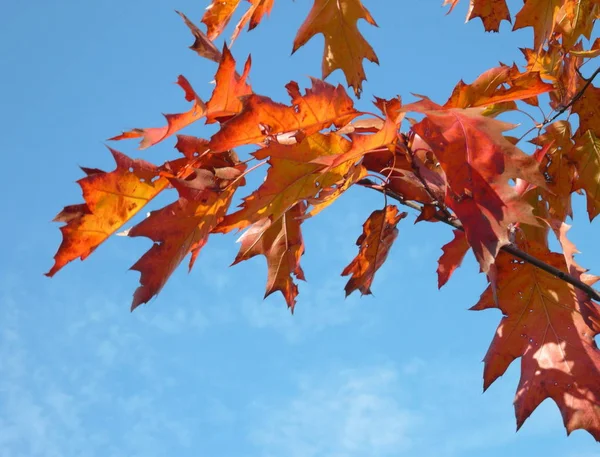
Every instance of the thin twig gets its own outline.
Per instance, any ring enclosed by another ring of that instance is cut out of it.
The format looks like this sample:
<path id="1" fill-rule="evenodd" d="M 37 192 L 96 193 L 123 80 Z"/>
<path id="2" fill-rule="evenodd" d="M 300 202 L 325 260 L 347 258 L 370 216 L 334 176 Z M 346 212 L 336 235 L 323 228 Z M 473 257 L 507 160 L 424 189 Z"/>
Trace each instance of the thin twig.
<path id="1" fill-rule="evenodd" d="M 585 292 L 591 298 L 600 302 L 600 292 L 574 277 L 557 268 L 546 263 L 511 244 L 503 246 L 502 250 L 564 281 Z M 383 189 L 372 181 L 368 179 L 361 179 L 357 184 L 380 192 L 406 206 L 414 209 L 418 211 L 422 211 L 422 206 L 416 202 L 404 199 L 403 196 L 389 189 Z M 464 231 L 464 228 L 458 219 L 448 219 L 441 215 L 436 213 L 433 217 L 459 230 Z"/>

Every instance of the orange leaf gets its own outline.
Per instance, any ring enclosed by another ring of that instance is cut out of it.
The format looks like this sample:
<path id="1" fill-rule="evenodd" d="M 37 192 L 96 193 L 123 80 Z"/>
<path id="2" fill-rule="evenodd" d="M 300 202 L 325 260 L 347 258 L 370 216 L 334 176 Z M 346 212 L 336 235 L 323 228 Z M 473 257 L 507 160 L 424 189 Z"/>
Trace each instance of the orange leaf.
<path id="1" fill-rule="evenodd" d="M 82 168 L 87 176 L 77 182 L 83 190 L 84 204 L 66 206 L 53 221 L 67 223 L 60 228 L 63 238 L 62 242 L 54 258 L 55 264 L 46 275 L 52 276 L 68 263 L 77 258 L 84 260 L 103 242 L 145 206 L 150 200 L 167 187 L 169 182 L 165 177 L 159 177 L 160 169 L 151 163 L 140 160 L 134 160 L 117 151 L 110 149 L 117 166 L 113 172 Z"/>
<path id="2" fill-rule="evenodd" d="M 216 85 L 210 100 L 206 103 L 206 109 L 207 123 L 212 123 L 216 121 L 223 122 L 240 112 L 243 106 L 240 97 L 251 94 L 253 89 L 246 82 L 250 70 L 251 62 L 250 56 L 246 62 L 242 76 L 237 75 L 235 68 L 236 63 L 229 49 L 224 45 L 221 61 L 215 77 Z"/>
<path id="3" fill-rule="evenodd" d="M 296 82 L 290 82 L 286 87 L 292 99 L 292 107 L 273 102 L 270 98 L 253 94 L 246 97 L 243 101 L 243 108 L 240 113 L 222 125 L 221 130 L 212 137 L 209 145 L 211 149 L 217 152 L 248 144 L 259 144 L 268 139 L 275 139 L 276 135 L 290 132 L 308 136 L 332 125 L 340 128 L 361 114 L 353 108 L 353 103 L 341 85 L 336 87 L 316 79 L 312 79 L 312 88 L 307 90 L 303 97 Z"/>
<path id="4" fill-rule="evenodd" d="M 185 99 L 193 103 L 192 107 L 188 112 L 177 114 L 166 114 L 167 126 L 156 128 L 141 129 L 137 128 L 109 139 L 114 141 L 119 140 L 137 138 L 142 138 L 138 149 L 145 149 L 156 144 L 196 121 L 205 116 L 205 103 L 200 99 L 192 88 L 187 79 L 180 75 L 176 83 L 185 91 Z"/>
<path id="5" fill-rule="evenodd" d="M 510 14 L 505 0 L 471 0 L 466 19 L 466 22 L 478 17 L 482 20 L 485 30 L 488 31 L 498 32 L 502 19 L 511 22 Z M 449 14 L 460 0 L 445 0 L 443 5 L 450 5 Z"/>
<path id="6" fill-rule="evenodd" d="M 572 216 L 571 201 L 571 194 L 574 189 L 574 182 L 576 178 L 576 169 L 572 158 L 573 144 L 571 137 L 570 124 L 566 121 L 558 121 L 545 127 L 545 132 L 532 140 L 533 144 L 542 147 L 535 152 L 535 156 L 541 164 L 541 170 L 545 177 L 547 190 L 540 189 L 540 193 L 549 204 L 548 209 L 550 216 L 563 222 L 567 216 Z"/>
<path id="7" fill-rule="evenodd" d="M 211 4 L 206 9 L 206 11 L 201 20 L 207 27 L 207 35 L 210 40 L 215 40 L 220 35 L 231 19 L 232 16 L 238 6 L 239 6 L 240 0 L 229 0 L 225 1 L 221 0 L 213 0 Z"/>
<path id="8" fill-rule="evenodd" d="M 516 66 L 510 67 L 503 65 L 484 72 L 469 86 L 462 81 L 455 87 L 451 96 L 444 106 L 446 108 L 454 107 L 459 108 L 486 106 L 514 101 L 527 99 L 553 90 L 553 86 L 542 81 L 539 74 L 531 72 L 520 73 Z M 517 109 L 514 104 L 507 109 Z"/>
<path id="9" fill-rule="evenodd" d="M 494 304 L 489 286 L 473 309 L 478 310 L 499 307 L 504 315 L 484 360 L 484 389 L 488 388 L 498 377 L 502 376 L 513 360 L 521 356 L 521 376 L 515 400 L 515 408 L 518 429 L 545 398 L 551 398 L 559 408 L 568 432 L 578 429 L 585 429 L 600 441 L 600 354 L 593 337 L 599 333 L 600 311 L 599 306 L 588 300 L 580 301 L 571 285 L 529 264 L 518 261 L 507 254 L 501 253 L 495 262 L 498 269 L 497 285 L 498 307 Z M 566 272 L 565 260 L 562 255 L 549 252 L 545 247 L 530 246 L 528 253 Z"/>
<path id="10" fill-rule="evenodd" d="M 262 219 L 250 226 L 248 230 L 242 234 L 238 241 L 242 245 L 233 265 L 258 255 L 263 255 L 267 258 L 268 276 L 265 297 L 279 290 L 284 296 L 289 308 L 293 312 L 298 292 L 297 285 L 293 282 L 292 274 L 299 280 L 304 280 L 304 274 L 300 265 L 300 259 L 304 252 L 304 245 L 301 233 L 300 226 L 306 207 L 304 203 L 299 203 L 286 212 L 274 222 L 267 218 Z"/>
<path id="11" fill-rule="evenodd" d="M 201 20 L 207 27 L 207 34 L 210 40 L 216 39 L 223 31 L 231 19 L 235 11 L 240 4 L 240 0 L 215 0 L 206 8 L 206 12 Z M 270 13 L 275 0 L 248 0 L 251 4 L 250 8 L 246 11 L 236 26 L 230 42 L 233 43 L 243 28 L 249 23 L 249 30 L 254 29 L 260 22 L 265 15 Z"/>
<path id="12" fill-rule="evenodd" d="M 310 199 L 316 203 L 320 201 L 319 194 L 322 190 L 343 182 L 352 164 L 348 163 L 324 172 L 320 165 L 310 163 L 313 158 L 328 154 L 335 155 L 341 155 L 350 148 L 350 142 L 344 138 L 333 133 L 327 134 L 316 133 L 305 138 L 302 142 L 290 145 L 282 145 L 274 142 L 252 154 L 259 160 L 269 157 L 268 161 L 270 168 L 264 181 L 257 190 L 244 199 L 241 210 L 227 216 L 220 226 L 219 230 L 226 232 L 236 228 L 241 229 L 266 217 L 274 221 L 278 219 L 293 206 L 303 200 Z M 331 200 L 335 195 L 328 194 L 326 199 Z"/>
<path id="13" fill-rule="evenodd" d="M 453 273 L 460 265 L 470 246 L 468 242 L 464 231 L 458 230 L 453 230 L 454 239 L 442 247 L 443 253 L 438 261 L 438 267 L 437 271 L 438 277 L 438 289 L 445 285 Z"/>
<path id="14" fill-rule="evenodd" d="M 363 225 L 363 232 L 356 243 L 359 248 L 359 253 L 343 271 L 342 276 L 352 275 L 345 287 L 346 296 L 358 289 L 362 295 L 371 294 L 370 288 L 376 272 L 383 264 L 398 233 L 397 225 L 400 220 L 407 216 L 407 212 L 398 213 L 398 208 L 393 205 L 388 205 L 382 210 L 375 210 Z"/>
<path id="15" fill-rule="evenodd" d="M 539 51 L 543 45 L 552 35 L 555 29 L 560 7 L 564 0 L 527 0 L 522 8 L 516 16 L 513 30 L 516 30 L 527 27 L 532 27 L 534 30 L 534 50 Z"/>
<path id="16" fill-rule="evenodd" d="M 340 69 L 344 72 L 348 85 L 354 88 L 355 95 L 359 98 L 362 91 L 362 83 L 366 78 L 362 63 L 365 58 L 375 63 L 380 63 L 374 51 L 358 30 L 357 21 L 364 18 L 370 25 L 378 26 L 368 11 L 362 4 L 360 0 L 315 0 L 312 8 L 307 18 L 299 29 L 294 41 L 292 54 L 317 34 L 323 34 L 325 41 L 324 53 L 322 63 L 322 74 L 324 79 L 336 69 Z"/>
<path id="17" fill-rule="evenodd" d="M 575 183 L 575 189 L 583 189 L 586 193 L 588 214 L 591 222 L 600 212 L 600 139 L 598 139 L 592 130 L 588 130 L 583 137 L 579 139 L 575 152 L 574 157 L 579 175 Z"/>
<path id="18" fill-rule="evenodd" d="M 575 135 L 576 136 L 585 136 L 590 129 L 595 134 L 600 134 L 600 87 L 596 87 L 590 84 L 586 89 L 582 95 L 573 104 L 572 111 L 578 115 L 579 119 L 579 128 Z"/>
<path id="19" fill-rule="evenodd" d="M 141 272 L 140 281 L 141 285 L 135 292 L 131 308 L 132 310 L 141 304 L 147 302 L 161 290 L 173 272 L 188 253 L 192 253 L 189 265 L 190 271 L 200 250 L 205 244 L 211 232 L 225 214 L 231 202 L 233 195 L 240 183 L 219 179 L 216 174 L 206 169 L 197 169 L 191 179 L 172 179 L 171 183 L 178 190 L 180 197 L 177 201 L 159 210 L 151 212 L 148 218 L 132 228 L 127 234 L 132 237 L 145 236 L 156 242 L 130 269 Z M 246 165 L 238 165 L 238 171 L 242 172 Z"/>

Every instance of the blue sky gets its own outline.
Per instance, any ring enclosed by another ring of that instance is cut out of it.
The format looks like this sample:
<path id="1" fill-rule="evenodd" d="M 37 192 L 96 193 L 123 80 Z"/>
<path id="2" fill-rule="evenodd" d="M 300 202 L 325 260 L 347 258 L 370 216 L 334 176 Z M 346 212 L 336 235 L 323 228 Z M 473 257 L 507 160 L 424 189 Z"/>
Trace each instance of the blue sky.
<path id="1" fill-rule="evenodd" d="M 179 269 L 157 299 L 130 314 L 129 307 L 139 274 L 126 270 L 152 245 L 147 239 L 117 237 L 106 242 L 87 261 L 70 264 L 52 280 L 44 277 L 60 240 L 58 225 L 49 222 L 64 205 L 81 202 L 78 165 L 110 169 L 114 166 L 103 140 L 130 128 L 163 125 L 162 113 L 187 109 L 179 88 L 173 84 L 179 74 L 185 75 L 203 98 L 208 99 L 216 66 L 188 50 L 192 37 L 173 9 L 179 9 L 197 23 L 206 5 L 204 1 L 106 0 L 91 2 L 33 0 L 6 4 L 0 17 L 1 156 L 5 171 L 0 187 L 6 220 L 0 227 L 4 253 L 0 258 L 0 457 L 198 457 L 341 457 L 376 456 L 439 457 L 504 456 L 589 457 L 598 455 L 600 448 L 588 434 L 577 431 L 567 440 L 556 405 L 545 402 L 516 435 L 512 403 L 519 372 L 518 362 L 482 396 L 482 360 L 499 320 L 499 312 L 468 312 L 486 285 L 471 256 L 443 290 L 437 291 L 435 269 L 441 246 L 452 238 L 451 230 L 441 224 L 412 224 L 414 215 L 402 221 L 398 240 L 373 285 L 374 297 L 344 296 L 340 272 L 356 253 L 355 241 L 367 215 L 384 204 L 379 194 L 354 189 L 304 227 L 306 253 L 302 263 L 308 282 L 302 283 L 295 315 L 291 317 L 279 293 L 263 301 L 266 267 L 261 257 L 228 269 L 237 251 L 236 236 L 214 236 L 200 255 L 192 273 Z M 381 68 L 365 62 L 368 79 L 359 106 L 368 108 L 371 96 L 388 97 L 421 93 L 443 102 L 459 79 L 469 81 L 498 62 L 521 62 L 519 48 L 531 43 L 531 31 L 512 33 L 505 23 L 500 34 L 484 34 L 480 21 L 464 24 L 467 1 L 447 17 L 438 0 L 386 2 L 365 0 L 380 28 L 360 26 L 380 57 Z M 292 78 L 306 88 L 309 76 L 320 76 L 321 36 L 289 58 L 294 33 L 311 6 L 309 1 L 278 0 L 270 19 L 237 40 L 232 50 L 240 65 L 251 52 L 253 90 L 287 102 L 284 86 Z M 584 210 L 583 196 L 575 198 L 576 227 L 569 233 L 582 252 L 580 263 L 600 274 L 600 251 Z M 135 142 L 112 145 L 125 153 L 159 163 L 174 154 L 172 140 L 146 151 L 137 151 Z M 185 132 L 207 137 L 213 131 L 198 124 Z M 337 71 L 329 81 L 340 81 Z"/>

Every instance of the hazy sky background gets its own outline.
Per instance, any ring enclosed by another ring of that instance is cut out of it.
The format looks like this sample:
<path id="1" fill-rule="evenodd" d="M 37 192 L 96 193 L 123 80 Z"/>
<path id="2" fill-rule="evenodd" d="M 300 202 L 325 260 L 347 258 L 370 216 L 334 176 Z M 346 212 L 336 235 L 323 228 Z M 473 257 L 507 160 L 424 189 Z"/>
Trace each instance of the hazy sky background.
<path id="1" fill-rule="evenodd" d="M 373 287 L 375 297 L 344 296 L 341 270 L 354 257 L 361 225 L 371 211 L 384 205 L 381 195 L 364 190 L 351 191 L 323 213 L 303 225 L 306 250 L 302 263 L 308 282 L 301 284 L 296 314 L 292 317 L 279 293 L 263 301 L 266 267 L 262 257 L 228 268 L 237 251 L 236 235 L 212 237 L 191 274 L 179 268 L 157 299 L 130 314 L 129 307 L 139 274 L 126 270 L 152 245 L 148 239 L 117 237 L 106 242 L 87 261 L 71 263 L 52 280 L 44 277 L 61 238 L 57 225 L 49 222 L 64 205 L 82 202 L 77 165 L 113 170 L 114 166 L 104 140 L 132 127 L 163 126 L 162 112 L 181 112 L 188 107 L 174 81 L 183 73 L 205 100 L 209 98 L 216 66 L 187 49 L 193 40 L 174 8 L 198 22 L 208 1 L 103 0 L 94 2 L 33 0 L 6 3 L 0 16 L 0 118 L 4 131 L 0 138 L 3 172 L 0 189 L 6 219 L 0 230 L 4 245 L 0 263 L 0 457 L 357 457 L 362 456 L 451 457 L 500 456 L 597 457 L 600 448 L 588 434 L 578 431 L 567 440 L 556 405 L 546 401 L 516 435 L 512 402 L 519 374 L 518 362 L 482 396 L 482 360 L 501 316 L 499 312 L 469 312 L 486 285 L 471 256 L 441 292 L 435 274 L 441 246 L 452 238 L 451 230 L 441 224 L 413 224 L 414 214 L 401 222 L 400 234 Z M 421 93 L 443 103 L 459 79 L 470 81 L 499 61 L 523 63 L 518 48 L 531 44 L 531 31 L 510 32 L 505 22 L 500 34 L 484 34 L 480 20 L 465 25 L 466 0 L 448 17 L 439 0 L 405 1 L 364 0 L 380 27 L 359 26 L 380 57 L 381 67 L 365 62 L 368 79 L 359 107 L 369 108 L 372 95 L 383 97 Z M 251 52 L 253 90 L 287 103 L 284 85 L 293 78 L 306 88 L 310 76 L 319 76 L 323 37 L 316 38 L 290 58 L 293 37 L 313 2 L 277 0 L 271 17 L 250 33 L 244 32 L 231 49 L 240 66 Z M 579 263 L 600 274 L 598 235 L 587 223 L 583 197 L 576 197 L 573 239 L 583 253 Z M 150 150 L 136 151 L 136 141 L 111 145 L 128 154 L 158 163 L 175 155 L 173 138 Z M 184 132 L 208 137 L 213 130 L 197 125 Z M 329 81 L 341 81 L 339 71 Z M 527 123 L 524 116 L 510 120 Z"/>

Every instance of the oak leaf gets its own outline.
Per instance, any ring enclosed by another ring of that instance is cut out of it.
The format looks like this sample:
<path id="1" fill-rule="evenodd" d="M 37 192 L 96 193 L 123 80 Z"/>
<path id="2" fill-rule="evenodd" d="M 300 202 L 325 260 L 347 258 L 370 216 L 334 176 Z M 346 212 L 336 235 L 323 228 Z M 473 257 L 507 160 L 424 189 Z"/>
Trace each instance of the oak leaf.
<path id="1" fill-rule="evenodd" d="M 477 310 L 499 307 L 504 315 L 484 360 L 484 389 L 488 388 L 498 377 L 502 376 L 513 360 L 521 357 L 521 376 L 515 399 L 515 408 L 518 429 L 545 398 L 551 398 L 559 407 L 568 433 L 578 429 L 585 429 L 600 441 L 600 354 L 594 340 L 600 329 L 600 308 L 590 300 L 581 300 L 571 285 L 527 263 L 518 261 L 508 254 L 502 253 L 497 258 L 498 277 L 497 282 L 498 306 L 493 301 L 491 287 L 486 290 L 479 301 L 472 309 Z M 562 255 L 550 252 L 544 247 L 533 245 L 528 247 L 528 253 L 549 264 L 566 272 L 565 260 Z"/>
<path id="2" fill-rule="evenodd" d="M 546 126 L 544 133 L 530 141 L 541 148 L 533 154 L 539 161 L 546 183 L 546 189 L 540 189 L 541 196 L 548 204 L 549 217 L 563 221 L 568 215 L 572 217 L 571 200 L 571 194 L 574 189 L 574 182 L 576 178 L 576 170 L 574 161 L 572 156 L 574 143 L 571 139 L 571 133 L 570 124 L 566 121 L 558 121 Z"/>
<path id="3" fill-rule="evenodd" d="M 338 156 L 349 150 L 351 145 L 349 141 L 334 133 L 326 134 L 316 133 L 305 138 L 300 143 L 285 145 L 273 142 L 268 146 L 253 153 L 254 157 L 260 160 L 268 158 L 269 170 L 263 183 L 250 195 L 243 199 L 242 209 L 226 217 L 220 226 L 219 230 L 226 232 L 236 228 L 241 229 L 266 217 L 275 221 L 300 201 L 310 199 L 313 204 L 320 203 L 319 194 L 324 189 L 328 189 L 335 185 L 342 190 L 345 179 L 353 164 L 347 162 L 326 171 L 319 164 L 310 163 L 312 159 L 328 154 Z M 325 197 L 329 203 L 342 192 L 332 194 L 328 192 Z"/>
<path id="4" fill-rule="evenodd" d="M 465 229 L 466 235 L 483 272 L 487 272 L 500 248 L 509 243 L 507 230 L 510 225 L 520 221 L 536 224 L 531 212 L 531 207 L 523 202 L 509 184 L 509 179 L 519 178 L 532 183 L 544 186 L 538 163 L 510 143 L 502 134 L 513 125 L 483 116 L 475 107 L 463 110 L 427 111 L 427 117 L 412 128 L 431 148 L 445 173 L 448 184 L 445 202 L 455 213 Z"/>
<path id="5" fill-rule="evenodd" d="M 437 272 L 438 276 L 438 289 L 445 285 L 453 273 L 460 265 L 470 246 L 468 242 L 464 231 L 458 230 L 453 230 L 454 238 L 448 243 L 442 247 L 443 253 L 439 259 Z"/>
<path id="6" fill-rule="evenodd" d="M 204 103 L 198 96 L 189 83 L 186 78 L 180 75 L 176 83 L 185 91 L 185 99 L 193 103 L 192 108 L 188 111 L 184 113 L 174 114 L 166 114 L 167 125 L 163 127 L 142 129 L 138 128 L 125 132 L 120 135 L 110 138 L 111 141 L 136 138 L 142 138 L 138 149 L 145 149 L 156 144 L 196 121 L 204 117 L 206 108 Z"/>
<path id="7" fill-rule="evenodd" d="M 586 193 L 588 214 L 591 222 L 600 212 L 600 140 L 593 131 L 588 130 L 586 134 L 578 140 L 574 155 L 574 159 L 577 165 L 578 176 L 575 185 L 575 189 L 583 189 Z"/>
<path id="8" fill-rule="evenodd" d="M 358 289 L 362 295 L 372 294 L 370 288 L 376 272 L 384 263 L 391 247 L 398 234 L 397 223 L 408 214 L 404 212 L 399 214 L 397 206 L 388 205 L 382 210 L 375 210 L 369 217 L 363 225 L 363 231 L 356 243 L 359 248 L 359 253 L 342 272 L 342 276 L 352 275 L 345 287 L 346 296 Z"/>
<path id="9" fill-rule="evenodd" d="M 251 60 L 249 56 L 246 62 L 242 75 L 237 75 L 235 67 L 236 63 L 229 49 L 224 45 L 222 56 L 215 78 L 216 84 L 210 100 L 206 104 L 206 111 L 207 123 L 212 123 L 216 121 L 223 122 L 240 112 L 243 106 L 240 98 L 252 93 L 252 89 L 246 81 L 248 77 L 251 65 Z"/>
<path id="10" fill-rule="evenodd" d="M 200 56 L 218 63 L 221 62 L 222 54 L 209 38 L 192 22 L 181 12 L 177 11 L 177 12 L 182 18 L 194 36 L 195 40 L 193 44 L 189 48 L 195 51 Z"/>
<path id="11" fill-rule="evenodd" d="M 260 144 L 268 139 L 276 141 L 278 135 L 290 132 L 301 136 L 308 136 L 332 125 L 342 127 L 360 114 L 354 107 L 352 101 L 341 85 L 336 87 L 319 80 L 312 79 L 312 87 L 306 90 L 305 95 L 301 95 L 298 85 L 294 82 L 288 83 L 286 87 L 292 100 L 292 106 L 288 106 L 274 102 L 270 98 L 253 94 L 244 97 L 242 111 L 222 125 L 221 129 L 211 138 L 209 146 L 214 151 L 218 152 L 249 144 Z"/>
<path id="12" fill-rule="evenodd" d="M 141 210 L 146 204 L 168 186 L 169 182 L 167 178 L 160 176 L 160 169 L 151 163 L 140 160 L 134 160 L 115 150 L 110 149 L 116 163 L 116 169 L 110 173 L 95 169 L 82 168 L 88 175 L 77 182 L 82 189 L 85 204 L 66 206 L 53 221 L 67 223 L 60 228 L 63 239 L 54 259 L 55 263 L 46 276 L 52 276 L 68 263 L 77 258 L 84 260 L 103 242 Z"/>
<path id="13" fill-rule="evenodd" d="M 595 133 L 600 132 L 600 87 L 589 85 L 582 94 L 573 104 L 572 111 L 578 115 L 579 119 L 579 127 L 575 135 L 578 136 L 585 136 L 589 130 Z"/>
<path id="14" fill-rule="evenodd" d="M 302 217 L 306 210 L 305 204 L 301 201 L 274 221 L 268 218 L 264 218 L 253 224 L 242 234 L 238 241 L 241 245 L 240 250 L 233 263 L 234 265 L 242 261 L 247 260 L 257 255 L 262 255 L 266 257 L 268 269 L 268 276 L 265 297 L 279 290 L 283 295 L 289 308 L 293 312 L 298 292 L 298 288 L 293 279 L 292 275 L 299 280 L 304 280 L 304 274 L 300 265 L 300 259 L 304 252 L 304 245 L 300 228 Z"/>
<path id="15" fill-rule="evenodd" d="M 467 13 L 466 20 L 467 22 L 477 17 L 478 17 L 482 20 L 485 30 L 488 31 L 498 32 L 501 22 L 504 20 L 511 22 L 511 16 L 505 0 L 470 0 L 470 5 Z M 459 0 L 445 0 L 443 5 L 451 4 L 448 14 L 454 9 Z"/>
<path id="16" fill-rule="evenodd" d="M 516 30 L 527 27 L 532 27 L 534 30 L 534 50 L 539 51 L 543 45 L 552 35 L 556 28 L 559 11 L 565 0 L 527 0 L 522 8 L 516 15 L 513 30 Z"/>
<path id="17" fill-rule="evenodd" d="M 365 58 L 375 63 L 380 63 L 373 49 L 358 30 L 357 24 L 358 20 L 363 19 L 373 26 L 378 26 L 369 12 L 362 4 L 360 0 L 314 0 L 314 4 L 308 16 L 298 31 L 294 41 L 292 53 L 295 52 L 317 34 L 323 34 L 325 43 L 322 65 L 322 76 L 325 80 L 334 70 L 340 69 L 344 72 L 348 85 L 354 89 L 355 95 L 359 98 L 362 91 L 362 83 L 366 78 L 362 63 Z"/>
<path id="18" fill-rule="evenodd" d="M 236 174 L 228 180 L 218 178 L 218 170 L 196 169 L 193 175 L 185 179 L 171 179 L 171 183 L 177 190 L 180 196 L 178 200 L 161 209 L 151 212 L 147 218 L 127 232 L 130 237 L 143 236 L 152 239 L 155 244 L 130 268 L 140 272 L 140 287 L 135 291 L 131 310 L 146 302 L 159 293 L 171 275 L 187 254 L 191 253 L 189 267 L 190 271 L 200 250 L 205 244 L 209 235 L 227 211 L 234 193 L 241 181 L 235 181 Z M 240 164 L 237 169 L 239 175 L 246 166 Z"/>

